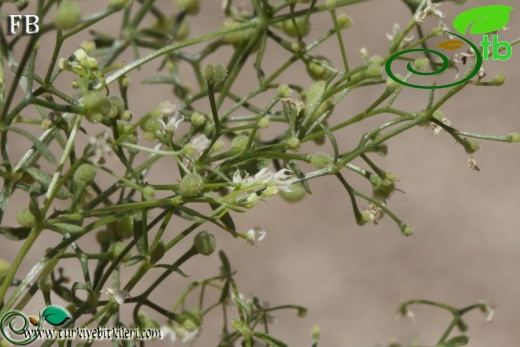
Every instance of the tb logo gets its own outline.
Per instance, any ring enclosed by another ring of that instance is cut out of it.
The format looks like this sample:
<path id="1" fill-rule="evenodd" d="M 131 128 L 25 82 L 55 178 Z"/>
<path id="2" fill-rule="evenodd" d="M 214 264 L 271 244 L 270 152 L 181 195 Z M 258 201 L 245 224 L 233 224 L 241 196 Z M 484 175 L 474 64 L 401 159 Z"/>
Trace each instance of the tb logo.
<path id="1" fill-rule="evenodd" d="M 16 34 L 18 30 L 22 29 L 24 34 L 34 34 L 38 33 L 39 29 L 38 24 L 39 20 L 38 16 L 34 15 L 8 15 L 7 22 L 8 28 L 7 29 L 8 34 L 12 35 Z"/>

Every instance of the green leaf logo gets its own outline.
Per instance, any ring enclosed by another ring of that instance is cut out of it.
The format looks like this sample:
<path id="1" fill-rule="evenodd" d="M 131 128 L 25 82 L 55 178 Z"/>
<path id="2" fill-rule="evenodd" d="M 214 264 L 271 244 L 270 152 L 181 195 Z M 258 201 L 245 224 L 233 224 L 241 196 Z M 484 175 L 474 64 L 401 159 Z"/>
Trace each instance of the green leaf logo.
<path id="1" fill-rule="evenodd" d="M 514 7 L 503 5 L 488 5 L 474 8 L 461 13 L 453 20 L 453 25 L 456 30 L 463 35 L 466 35 L 467 28 L 470 28 L 469 34 L 484 34 L 499 30 L 508 24 L 510 17 L 510 13 L 514 8 Z"/>
<path id="2" fill-rule="evenodd" d="M 44 310 L 42 314 L 42 317 L 45 321 L 54 326 L 59 326 L 63 324 L 69 319 L 71 318 L 70 314 L 63 308 L 58 306 L 49 306 L 44 309 Z"/>

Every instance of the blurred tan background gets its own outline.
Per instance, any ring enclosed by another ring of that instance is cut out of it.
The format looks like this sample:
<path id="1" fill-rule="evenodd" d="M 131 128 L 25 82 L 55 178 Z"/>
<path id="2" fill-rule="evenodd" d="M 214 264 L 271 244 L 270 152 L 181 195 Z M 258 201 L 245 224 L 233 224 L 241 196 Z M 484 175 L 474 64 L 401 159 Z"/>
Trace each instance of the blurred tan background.
<path id="1" fill-rule="evenodd" d="M 385 346 L 392 342 L 408 343 L 416 337 L 419 346 L 433 346 L 449 323 L 450 317 L 444 312 L 430 308 L 416 307 L 414 320 L 396 318 L 396 311 L 401 299 L 428 299 L 462 307 L 484 299 L 498 304 L 493 323 L 485 324 L 483 315 L 476 312 L 467 315 L 471 347 L 517 346 L 520 339 L 520 243 L 518 210 L 520 199 L 520 153 L 518 145 L 484 142 L 475 157 L 482 171 L 476 173 L 467 167 L 468 155 L 445 133 L 435 136 L 427 129 L 415 128 L 388 142 L 390 152 L 386 158 L 376 158 L 382 167 L 402 177 L 397 187 L 406 193 L 396 192 L 388 202 L 390 208 L 417 230 L 413 236 L 404 238 L 395 224 L 387 216 L 376 226 L 357 227 L 348 196 L 333 176 L 310 182 L 314 194 L 298 204 L 290 204 L 277 197 L 257 205 L 253 212 L 234 216 L 240 232 L 259 225 L 267 231 L 267 238 L 256 247 L 250 246 L 211 226 L 206 227 L 217 235 L 219 248 L 224 249 L 237 273 L 238 288 L 247 296 L 254 294 L 274 306 L 288 303 L 301 304 L 310 310 L 305 318 L 297 318 L 294 311 L 277 314 L 271 332 L 294 346 L 310 346 L 310 328 L 318 323 L 322 330 L 321 347 L 362 347 Z M 506 62 L 488 62 L 484 64 L 489 80 L 498 72 L 506 72 L 506 83 L 500 88 L 468 87 L 442 108 L 455 127 L 472 132 L 501 135 L 520 130 L 519 98 L 520 50 L 514 46 L 512 58 Z M 404 28 L 410 17 L 409 9 L 398 0 L 375 0 L 344 8 L 354 19 L 354 25 L 344 32 L 344 41 L 352 66 L 360 62 L 359 48 L 366 47 L 370 54 L 386 55 L 389 43 L 384 34 L 391 32 L 394 22 Z M 173 277 L 158 289 L 152 299 L 169 308 L 190 281 L 219 273 L 218 255 L 209 257 L 190 262 L 182 268 L 191 278 Z M 132 74 L 131 109 L 136 115 L 143 114 L 164 100 L 173 100 L 169 88 L 161 86 L 140 86 L 138 82 L 147 74 L 154 73 L 158 63 Z M 380 87 L 357 90 L 347 98 L 343 108 L 337 108 L 329 124 L 335 124 L 350 117 L 369 105 L 381 92 Z M 221 24 L 220 0 L 203 0 L 200 16 L 189 19 L 193 36 L 210 32 Z M 382 116 L 378 119 L 337 134 L 341 149 L 347 150 L 354 147 L 362 133 L 389 116 Z M 208 316 L 200 337 L 194 346 L 215 346 L 221 318 L 220 313 Z M 407 89 L 396 105 L 410 111 L 420 110 L 426 106 L 428 91 Z M 42 248 L 31 253 L 19 272 L 23 276 L 41 256 L 44 248 L 60 239 L 50 233 L 37 244 Z M 150 182 L 169 182 L 177 180 L 179 176 L 172 176 L 171 161 L 165 160 L 151 173 Z M 456 14 L 463 10 L 490 3 L 484 0 L 473 0 L 460 7 L 449 3 L 441 9 L 448 14 L 444 21 L 449 25 Z M 508 31 L 499 33 L 502 40 L 517 38 L 520 32 L 520 9 L 513 11 Z M 335 39 L 319 47 L 319 53 L 331 58 L 338 67 L 341 62 Z M 12 261 L 20 244 L 1 240 L 0 257 Z M 312 24 L 318 34 L 330 29 L 329 15 L 317 15 Z M 256 77 L 250 61 L 240 80 L 245 84 L 235 89 L 250 88 Z M 284 62 L 288 55 L 275 50 L 266 57 L 266 67 Z M 81 1 L 84 11 L 91 12 L 104 7 L 105 1 Z M 13 214 L 21 205 L 14 199 L 9 207 L 10 214 L 4 223 L 14 224 Z M 304 77 L 300 65 L 279 79 Z M 346 178 L 369 193 L 369 187 L 349 172 Z M 64 46 L 61 57 L 69 56 L 81 40 Z M 36 297 L 27 310 L 41 309 L 43 299 Z M 171 1 L 157 0 L 160 6 L 174 13 Z M 117 32 L 118 26 L 103 20 L 99 25 Z M 72 277 L 78 266 L 72 261 L 66 269 Z M 501 4 L 519 6 L 515 0 L 502 0 Z M 47 61 L 51 53 L 42 51 L 41 62 Z M 331 150 L 306 146 L 303 151 Z M 82 247 L 96 249 L 92 239 Z M 430 27 L 438 22 L 429 18 L 424 25 Z M 27 148 L 21 146 L 12 150 L 20 154 Z M 70 83 L 70 75 L 62 80 L 63 85 Z M 129 323 L 130 316 L 121 320 Z M 156 346 L 168 345 L 157 341 Z M 220 54 L 223 63 L 227 56 Z"/>

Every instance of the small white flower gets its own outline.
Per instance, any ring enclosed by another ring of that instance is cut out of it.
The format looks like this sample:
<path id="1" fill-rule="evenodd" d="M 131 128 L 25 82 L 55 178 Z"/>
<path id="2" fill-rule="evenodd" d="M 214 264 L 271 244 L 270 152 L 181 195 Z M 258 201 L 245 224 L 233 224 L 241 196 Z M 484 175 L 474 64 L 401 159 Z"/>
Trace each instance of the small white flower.
<path id="1" fill-rule="evenodd" d="M 435 123 L 431 122 L 431 128 L 433 132 L 434 135 L 438 135 L 443 129 L 442 127 Z M 448 119 L 444 117 L 443 118 L 441 121 L 444 125 L 451 126 L 451 121 Z"/>
<path id="2" fill-rule="evenodd" d="M 102 133 L 90 138 L 88 143 L 92 146 L 91 150 L 95 153 L 92 159 L 91 158 L 92 163 L 96 164 L 102 164 L 104 161 L 104 156 L 108 154 L 108 155 L 112 155 L 112 150 L 109 142 L 110 138 L 107 132 Z"/>
<path id="3" fill-rule="evenodd" d="M 233 182 L 241 188 L 244 189 L 250 188 L 255 189 L 269 188 L 271 187 L 276 188 L 275 194 L 279 189 L 285 192 L 289 192 L 293 191 L 289 188 L 292 183 L 287 179 L 291 177 L 285 173 L 291 171 L 287 169 L 282 169 L 276 173 L 272 172 L 269 168 L 263 168 L 256 173 L 254 177 L 250 177 L 247 172 L 243 178 L 242 178 L 239 170 L 236 171 L 233 176 Z"/>
<path id="4" fill-rule="evenodd" d="M 480 171 L 480 169 L 477 164 L 476 160 L 474 158 L 470 157 L 467 162 L 469 167 L 474 171 Z"/>
<path id="5" fill-rule="evenodd" d="M 369 213 L 371 221 L 376 225 L 378 224 L 379 220 L 381 220 L 384 216 L 385 214 L 383 210 L 374 204 L 370 203 L 369 204 L 369 209 L 366 211 Z"/>
<path id="6" fill-rule="evenodd" d="M 427 16 L 432 14 L 441 18 L 445 18 L 445 14 L 440 10 L 441 4 L 439 3 L 433 3 L 432 0 L 426 0 L 426 7 L 415 14 L 415 21 L 419 24 L 421 24 Z"/>
<path id="7" fill-rule="evenodd" d="M 210 141 L 205 135 L 201 134 L 196 137 L 192 139 L 190 143 L 197 152 L 201 153 L 207 149 L 211 143 L 211 139 Z"/>
<path id="8" fill-rule="evenodd" d="M 393 26 L 392 30 L 392 34 L 386 33 L 385 34 L 388 40 L 392 41 L 396 38 L 399 37 L 402 32 L 402 31 L 399 24 L 395 23 Z M 409 34 L 411 35 L 405 36 L 402 40 L 400 45 L 405 46 L 410 42 L 414 40 L 414 38 L 413 34 Z"/>
<path id="9" fill-rule="evenodd" d="M 119 306 L 120 305 L 123 304 L 126 298 L 130 297 L 130 295 L 127 291 L 114 289 L 112 288 L 104 288 L 104 293 L 110 297 L 110 298 L 115 300 Z"/>
<path id="10" fill-rule="evenodd" d="M 252 245 L 256 245 L 257 243 L 261 241 L 265 238 L 267 234 L 265 230 L 259 227 L 253 227 L 255 228 L 251 229 L 246 233 L 247 241 L 249 243 Z"/>
<path id="11" fill-rule="evenodd" d="M 274 174 L 272 180 L 273 184 L 274 183 L 275 187 L 282 191 L 287 192 L 292 192 L 292 189 L 289 187 L 293 184 L 287 179 L 291 177 L 290 176 L 285 174 L 285 172 L 293 172 L 287 169 L 281 169 L 281 170 Z"/>
<path id="12" fill-rule="evenodd" d="M 479 302 L 484 305 L 483 310 L 484 313 L 486 314 L 485 321 L 488 323 L 492 321 L 494 317 L 496 305 L 492 303 L 488 303 L 488 302 L 483 300 L 483 301 Z"/>
<path id="13" fill-rule="evenodd" d="M 295 114 L 297 115 L 304 109 L 305 105 L 303 101 L 291 98 L 280 98 L 280 99 L 284 104 L 286 106 L 291 110 L 295 110 L 296 111 Z"/>
<path id="14" fill-rule="evenodd" d="M 177 334 L 175 330 L 168 324 L 165 325 L 160 327 L 161 335 L 163 339 L 168 338 L 169 336 L 169 338 L 172 343 L 176 341 L 177 339 Z"/>
<path id="15" fill-rule="evenodd" d="M 187 343 L 192 341 L 195 340 L 199 333 L 199 329 L 194 329 L 196 330 L 190 331 L 184 330 L 184 333 L 183 333 L 181 342 L 183 343 Z"/>
<path id="16" fill-rule="evenodd" d="M 177 129 L 179 125 L 184 119 L 185 118 L 181 115 L 180 117 L 177 113 L 175 116 L 170 118 L 166 124 L 163 119 L 160 117 L 157 121 L 162 125 L 163 129 L 165 132 L 174 133 Z"/>

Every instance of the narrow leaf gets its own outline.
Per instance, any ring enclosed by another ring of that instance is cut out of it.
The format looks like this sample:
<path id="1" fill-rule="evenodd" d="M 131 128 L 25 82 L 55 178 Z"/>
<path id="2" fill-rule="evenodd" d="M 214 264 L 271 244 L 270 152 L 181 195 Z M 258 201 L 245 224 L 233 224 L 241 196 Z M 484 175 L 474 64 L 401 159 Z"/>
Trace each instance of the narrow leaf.
<path id="1" fill-rule="evenodd" d="M 469 337 L 465 335 L 460 335 L 455 337 L 454 337 L 444 342 L 443 345 L 445 347 L 454 347 L 465 346 L 467 345 L 469 341 Z"/>
<path id="2" fill-rule="evenodd" d="M 31 230 L 31 228 L 23 227 L 17 227 L 19 228 L 11 227 L 0 227 L 0 234 L 5 236 L 8 239 L 18 241 L 23 240 L 27 238 L 29 233 Z"/>
<path id="3" fill-rule="evenodd" d="M 232 230 L 236 232 L 236 228 L 233 220 L 229 212 L 226 212 L 220 219 L 225 226 Z M 217 203 L 210 203 L 210 205 L 213 210 L 214 211 L 220 207 L 221 205 Z"/>
<path id="4" fill-rule="evenodd" d="M 146 257 L 141 255 L 135 255 L 137 256 L 132 256 L 129 260 L 125 262 L 124 266 L 127 267 L 132 266 L 146 259 Z"/>
<path id="5" fill-rule="evenodd" d="M 256 331 L 252 333 L 254 337 L 255 337 L 261 340 L 267 344 L 267 345 L 275 347 L 287 347 L 288 345 L 282 341 L 276 338 L 271 335 L 261 332 Z"/>
<path id="6" fill-rule="evenodd" d="M 86 230 L 82 227 L 77 225 L 65 223 L 54 223 L 56 224 L 49 225 L 49 229 L 56 231 L 60 233 L 68 233 L 72 234 L 77 233 L 81 233 L 85 231 Z"/>
<path id="7" fill-rule="evenodd" d="M 35 167 L 28 167 L 23 170 L 29 175 L 37 182 L 47 191 L 52 180 L 52 176 L 42 171 Z M 64 200 L 72 197 L 72 194 L 66 190 L 61 186 L 56 195 L 58 199 Z"/>
<path id="8" fill-rule="evenodd" d="M 32 142 L 35 148 L 39 151 L 41 155 L 51 163 L 56 164 L 57 162 L 54 156 L 45 144 L 44 144 L 32 134 L 22 129 L 14 127 L 7 127 L 7 129 L 27 138 L 30 142 Z"/>

